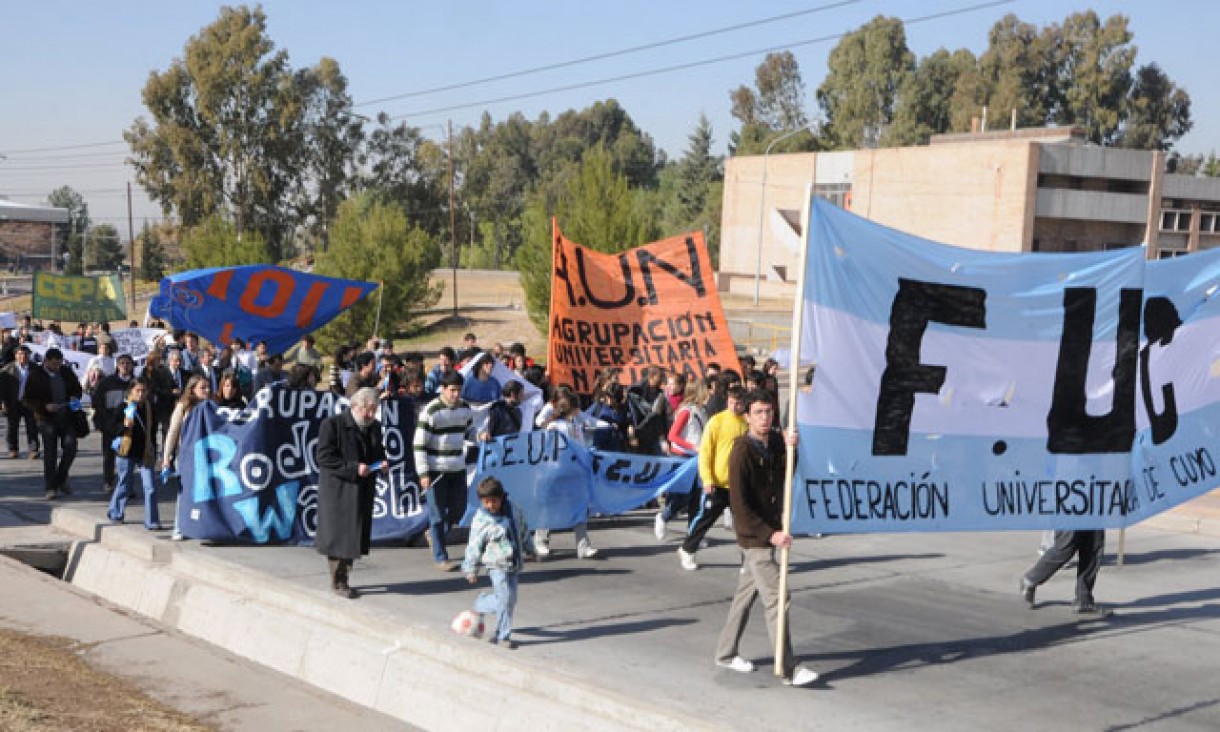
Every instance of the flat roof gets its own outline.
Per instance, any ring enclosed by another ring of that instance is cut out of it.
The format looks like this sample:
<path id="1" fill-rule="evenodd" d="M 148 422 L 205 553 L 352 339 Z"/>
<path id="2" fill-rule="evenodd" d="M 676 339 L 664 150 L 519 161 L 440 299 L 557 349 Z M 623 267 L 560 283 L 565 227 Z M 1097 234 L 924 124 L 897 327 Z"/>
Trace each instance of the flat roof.
<path id="1" fill-rule="evenodd" d="M 67 224 L 69 220 L 69 213 L 67 209 L 18 203 L 0 199 L 0 221 L 10 220 L 14 221 L 54 223 Z"/>

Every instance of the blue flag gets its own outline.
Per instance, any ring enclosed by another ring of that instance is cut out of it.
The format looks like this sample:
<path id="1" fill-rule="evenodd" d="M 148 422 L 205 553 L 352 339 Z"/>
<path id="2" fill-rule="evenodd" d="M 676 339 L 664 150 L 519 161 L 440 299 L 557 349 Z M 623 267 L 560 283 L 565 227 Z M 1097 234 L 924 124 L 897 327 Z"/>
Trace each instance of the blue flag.
<path id="1" fill-rule="evenodd" d="M 321 327 L 376 289 L 376 283 L 326 277 L 270 265 L 250 265 L 236 267 L 193 270 L 166 277 L 161 281 L 159 294 L 152 299 L 149 309 L 150 315 L 167 320 L 174 327 L 194 332 L 215 343 L 227 343 L 237 336 L 250 343 L 265 340 L 269 353 L 283 353 L 303 336 Z"/>

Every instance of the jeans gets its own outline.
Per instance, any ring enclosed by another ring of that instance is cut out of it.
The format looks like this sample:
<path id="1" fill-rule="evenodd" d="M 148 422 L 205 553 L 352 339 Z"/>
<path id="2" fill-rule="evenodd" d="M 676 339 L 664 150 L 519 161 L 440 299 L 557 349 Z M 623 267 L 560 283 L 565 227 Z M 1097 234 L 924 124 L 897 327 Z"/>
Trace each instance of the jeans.
<path id="1" fill-rule="evenodd" d="M 476 599 L 473 610 L 477 613 L 495 613 L 498 617 L 494 638 L 498 641 L 508 640 L 512 630 L 512 620 L 517 598 L 518 580 L 517 573 L 504 569 L 490 569 L 489 574 L 493 587 L 492 592 L 481 593 Z"/>
<path id="2" fill-rule="evenodd" d="M 77 439 L 70 415 L 62 409 L 37 425 L 42 439 L 44 478 L 46 491 L 58 491 L 67 481 L 69 472 L 77 452 Z M 62 457 L 59 451 L 62 445 Z"/>
<path id="3" fill-rule="evenodd" d="M 156 488 L 152 469 L 130 459 L 121 456 L 117 458 L 118 476 L 116 488 L 111 498 L 107 514 L 111 520 L 120 521 L 124 519 L 126 506 L 130 495 L 133 491 L 136 473 L 138 473 L 143 483 L 145 516 L 144 524 L 147 529 L 155 529 L 160 527 Z"/>
<path id="4" fill-rule="evenodd" d="M 433 478 L 426 492 L 429 521 L 429 534 L 431 542 L 434 562 L 438 563 L 448 561 L 449 557 L 445 545 L 445 538 L 449 531 L 461 521 L 467 506 L 467 486 L 465 471 L 441 473 Z"/>

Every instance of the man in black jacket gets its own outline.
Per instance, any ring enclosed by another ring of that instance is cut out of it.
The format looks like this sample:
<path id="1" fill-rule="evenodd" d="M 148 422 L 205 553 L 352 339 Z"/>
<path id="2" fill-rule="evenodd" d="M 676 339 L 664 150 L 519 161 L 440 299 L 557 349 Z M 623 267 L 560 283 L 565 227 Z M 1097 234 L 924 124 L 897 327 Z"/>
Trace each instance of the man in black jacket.
<path id="1" fill-rule="evenodd" d="M 344 598 L 355 598 L 358 593 L 347 584 L 354 559 L 369 553 L 371 542 L 371 526 L 377 473 L 388 473 L 380 423 L 375 419 L 380 397 L 375 389 L 365 387 L 352 394 L 349 411 L 327 419 L 321 426 L 316 451 L 316 462 L 320 471 L 317 511 L 318 524 L 315 540 L 315 551 L 328 557 L 332 591 Z"/>
<path id="2" fill-rule="evenodd" d="M 521 382 L 513 380 L 506 383 L 502 390 L 502 397 L 491 404 L 489 408 L 488 419 L 484 430 L 480 432 L 479 439 L 485 442 L 499 436 L 521 432 L 523 419 L 520 407 L 523 395 L 523 387 Z"/>
<path id="3" fill-rule="evenodd" d="M 20 430 L 23 422 L 26 428 L 30 459 L 37 459 L 40 455 L 40 441 L 39 432 L 33 414 L 23 401 L 30 373 L 39 366 L 32 363 L 30 356 L 31 352 L 28 346 L 21 344 L 14 350 L 14 360 L 0 369 L 0 396 L 3 400 L 7 419 L 7 445 L 10 459 L 18 457 Z"/>
<path id="4" fill-rule="evenodd" d="M 77 438 L 72 414 L 74 399 L 77 410 L 83 392 L 79 381 L 71 369 L 65 367 L 62 352 L 57 348 L 50 348 L 45 353 L 42 366 L 31 367 L 25 394 L 24 403 L 33 413 L 38 426 L 43 445 L 44 482 L 47 499 L 55 499 L 61 494 L 71 494 L 67 479 L 77 451 Z"/>
<path id="5" fill-rule="evenodd" d="M 742 571 L 726 622 L 718 641 L 715 660 L 718 666 L 743 673 L 754 671 L 754 663 L 738 655 L 739 642 L 755 600 L 761 598 L 769 634 L 774 648 L 781 602 L 779 591 L 780 568 L 775 559 L 775 549 L 791 546 L 792 537 L 783 531 L 783 513 L 786 454 L 785 442 L 796 445 L 796 433 L 789 433 L 786 439 L 771 429 L 775 414 L 770 395 L 760 389 L 747 393 L 744 400 L 747 432 L 735 440 L 729 455 L 729 492 L 737 543 L 744 556 Z M 788 627 L 785 623 L 782 645 L 784 684 L 803 687 L 816 681 L 818 674 L 808 667 L 795 665 Z"/>

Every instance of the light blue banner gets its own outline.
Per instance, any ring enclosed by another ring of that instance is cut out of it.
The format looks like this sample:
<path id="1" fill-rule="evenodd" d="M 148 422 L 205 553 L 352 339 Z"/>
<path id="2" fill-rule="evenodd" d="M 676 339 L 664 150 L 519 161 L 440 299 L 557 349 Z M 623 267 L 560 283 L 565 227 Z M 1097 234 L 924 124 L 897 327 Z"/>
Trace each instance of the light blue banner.
<path id="1" fill-rule="evenodd" d="M 1217 254 L 1194 255 L 1172 262 L 1145 264 L 1143 248 L 1084 254 L 1001 254 L 948 247 L 882 227 L 818 200 L 813 205 L 803 307 L 802 356 L 818 363 L 813 391 L 798 398 L 800 460 L 794 485 L 794 533 L 1116 528 L 1129 525 L 1216 486 L 1217 374 L 1220 313 L 1212 298 L 1220 278 Z M 1177 398 L 1166 407 L 1166 385 Z"/>
<path id="2" fill-rule="evenodd" d="M 616 515 L 637 508 L 665 493 L 689 493 L 697 479 L 697 460 L 607 452 L 589 449 L 568 439 L 566 435 L 556 431 L 542 430 L 504 436 L 483 444 L 475 473 L 471 479 L 468 504 L 473 509 L 477 504 L 475 489 L 483 477 L 494 476 L 503 483 L 514 504 L 520 508 L 531 528 L 564 529 L 586 520 L 589 514 Z M 467 526 L 474 512 L 468 511 L 462 524 Z"/>

